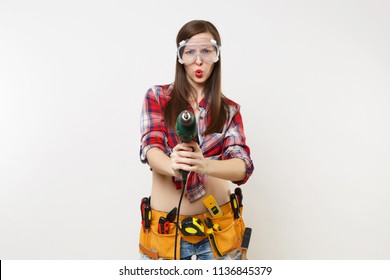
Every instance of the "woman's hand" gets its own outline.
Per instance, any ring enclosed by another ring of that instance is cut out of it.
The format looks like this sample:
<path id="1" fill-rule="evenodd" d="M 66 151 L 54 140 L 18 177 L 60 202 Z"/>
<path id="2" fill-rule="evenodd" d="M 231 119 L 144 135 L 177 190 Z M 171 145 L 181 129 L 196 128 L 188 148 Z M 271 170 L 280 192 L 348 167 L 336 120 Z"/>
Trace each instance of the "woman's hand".
<path id="1" fill-rule="evenodd" d="M 205 174 L 207 167 L 207 162 L 203 155 L 203 154 L 199 146 L 196 142 L 191 142 L 187 143 L 181 143 L 177 145 L 173 149 L 173 151 L 170 156 L 171 158 L 171 166 L 177 176 L 181 176 L 179 170 L 192 171 L 201 174 Z"/>
<path id="2" fill-rule="evenodd" d="M 245 179 L 246 173 L 246 166 L 244 160 L 238 158 L 234 158 L 223 160 L 212 160 L 204 158 L 203 154 L 199 146 L 196 142 L 192 142 L 188 143 L 181 143 L 174 147 L 172 154 L 170 155 L 171 159 L 171 167 L 176 177 L 181 177 L 180 170 L 183 170 L 193 172 L 231 181 L 240 181 Z"/>

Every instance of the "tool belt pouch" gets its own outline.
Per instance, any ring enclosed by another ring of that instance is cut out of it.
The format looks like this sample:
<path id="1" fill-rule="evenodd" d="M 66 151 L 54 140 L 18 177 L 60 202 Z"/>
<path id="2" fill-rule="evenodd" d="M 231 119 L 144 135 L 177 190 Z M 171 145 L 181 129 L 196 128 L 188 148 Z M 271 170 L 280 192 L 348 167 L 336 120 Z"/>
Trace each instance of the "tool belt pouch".
<path id="1" fill-rule="evenodd" d="M 141 226 L 140 235 L 140 253 L 144 254 L 153 259 L 174 259 L 174 251 L 175 233 L 176 227 L 172 222 L 170 225 L 169 234 L 158 234 L 158 224 L 152 221 L 150 230 L 145 230 Z M 177 258 L 180 259 L 180 234 L 178 234 L 177 243 Z"/>
<path id="2" fill-rule="evenodd" d="M 245 229 L 245 224 L 242 218 L 242 206 L 240 209 L 240 218 L 234 219 L 233 213 L 230 212 L 219 218 L 213 218 L 212 222 L 219 225 L 221 229 L 220 231 L 214 231 L 215 238 L 218 248 L 222 255 L 225 255 L 232 251 L 240 248 Z M 213 253 L 216 258 L 219 257 L 217 253 L 213 247 Z"/>
<path id="3" fill-rule="evenodd" d="M 158 234 L 158 220 L 154 218 L 161 215 L 152 209 L 153 212 L 150 229 L 146 230 L 141 226 L 139 241 L 140 253 L 147 255 L 150 259 L 174 259 L 174 248 L 176 225 L 173 223 L 170 224 L 169 234 Z M 212 218 L 212 222 L 219 225 L 221 229 L 220 231 L 214 231 L 215 239 L 219 250 L 222 255 L 225 255 L 232 251 L 240 248 L 245 229 L 245 224 L 242 218 L 242 214 L 243 206 L 240 207 L 240 218 L 234 220 L 234 215 L 232 211 L 230 211 L 230 204 L 223 208 L 225 214 L 221 217 L 217 218 Z M 191 243 L 196 243 L 207 237 L 191 236 L 183 236 L 179 229 L 177 240 L 177 252 L 176 250 L 177 259 L 180 259 L 180 244 L 181 238 Z M 212 246 L 214 257 L 219 258 L 218 254 Z M 204 216 L 200 214 L 198 218 L 202 217 Z"/>

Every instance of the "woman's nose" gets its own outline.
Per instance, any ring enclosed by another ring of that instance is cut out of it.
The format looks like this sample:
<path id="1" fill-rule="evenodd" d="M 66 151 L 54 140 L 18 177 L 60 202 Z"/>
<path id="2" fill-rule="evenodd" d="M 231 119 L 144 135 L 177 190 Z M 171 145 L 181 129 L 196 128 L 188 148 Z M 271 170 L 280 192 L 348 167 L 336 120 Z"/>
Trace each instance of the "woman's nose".
<path id="1" fill-rule="evenodd" d="M 201 65 L 203 62 L 202 58 L 201 58 L 200 54 L 198 54 L 195 62 L 197 65 Z"/>

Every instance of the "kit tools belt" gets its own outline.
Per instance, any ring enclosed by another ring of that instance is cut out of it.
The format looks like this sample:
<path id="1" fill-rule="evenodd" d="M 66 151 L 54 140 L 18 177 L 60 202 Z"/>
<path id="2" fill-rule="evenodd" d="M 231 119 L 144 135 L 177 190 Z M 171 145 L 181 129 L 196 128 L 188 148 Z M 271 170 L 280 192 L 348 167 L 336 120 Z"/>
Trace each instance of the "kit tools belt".
<path id="1" fill-rule="evenodd" d="M 211 245 L 214 254 L 216 258 L 223 256 L 236 249 L 241 250 L 248 245 L 243 241 L 245 224 L 242 218 L 242 213 L 243 207 L 239 205 L 243 197 L 235 193 L 235 197 L 231 197 L 229 202 L 221 205 L 214 204 L 215 199 L 208 200 L 211 211 L 195 215 L 187 216 L 180 215 L 179 220 L 179 232 L 176 251 L 176 255 L 180 258 L 180 239 L 195 244 L 207 238 Z M 152 259 L 174 259 L 174 249 L 177 213 L 175 208 L 168 213 L 152 209 L 149 213 L 150 202 L 150 198 L 143 198 L 141 201 L 142 225 L 140 233 L 140 252 L 148 256 Z"/>

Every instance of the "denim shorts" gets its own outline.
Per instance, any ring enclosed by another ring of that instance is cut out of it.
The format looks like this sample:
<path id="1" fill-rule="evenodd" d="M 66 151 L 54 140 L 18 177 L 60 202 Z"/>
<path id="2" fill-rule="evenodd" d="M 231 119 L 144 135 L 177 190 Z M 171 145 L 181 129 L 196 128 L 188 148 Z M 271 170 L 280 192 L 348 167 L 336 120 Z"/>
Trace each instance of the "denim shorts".
<path id="1" fill-rule="evenodd" d="M 194 259 L 199 260 L 241 260 L 241 254 L 238 250 L 234 250 L 231 252 L 219 258 L 215 258 L 213 254 L 211 246 L 207 238 L 197 243 L 193 244 L 181 239 L 180 246 L 180 252 L 181 260 L 190 260 Z M 152 260 L 147 256 L 141 253 L 140 260 Z"/>

